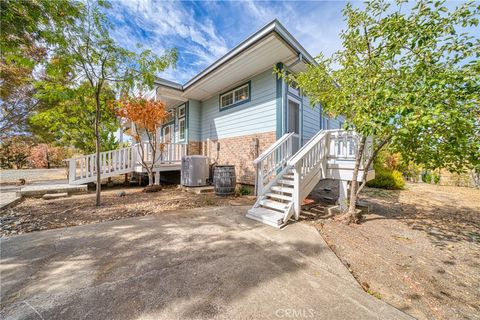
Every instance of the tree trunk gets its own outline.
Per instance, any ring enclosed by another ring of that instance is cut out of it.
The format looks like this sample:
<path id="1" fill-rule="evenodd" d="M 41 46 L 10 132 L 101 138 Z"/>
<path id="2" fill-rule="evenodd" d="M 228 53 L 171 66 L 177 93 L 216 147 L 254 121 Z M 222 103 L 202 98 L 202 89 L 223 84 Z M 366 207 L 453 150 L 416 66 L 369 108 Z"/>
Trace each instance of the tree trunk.
<path id="1" fill-rule="evenodd" d="M 148 172 L 149 184 L 149 186 L 152 186 L 154 182 L 154 176 L 153 172 Z"/>
<path id="2" fill-rule="evenodd" d="M 100 111 L 100 95 L 97 91 L 95 95 L 96 100 L 96 104 L 95 125 L 95 135 L 96 157 L 95 165 L 96 169 L 96 205 L 97 207 L 101 205 L 101 183 L 100 160 L 100 136 L 99 131 Z"/>
<path id="3" fill-rule="evenodd" d="M 357 214 L 356 209 L 357 199 L 358 175 L 365 147 L 367 137 L 362 136 L 355 160 L 355 164 L 354 169 L 352 175 L 352 180 L 350 186 L 349 205 L 347 211 L 339 218 L 347 223 L 357 223 L 361 218 L 361 213 Z"/>

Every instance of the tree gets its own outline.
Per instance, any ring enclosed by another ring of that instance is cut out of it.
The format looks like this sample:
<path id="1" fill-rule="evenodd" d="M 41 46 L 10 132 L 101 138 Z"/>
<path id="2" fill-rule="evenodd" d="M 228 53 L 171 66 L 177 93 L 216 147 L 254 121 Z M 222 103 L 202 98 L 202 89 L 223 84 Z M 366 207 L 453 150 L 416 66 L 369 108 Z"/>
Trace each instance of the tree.
<path id="1" fill-rule="evenodd" d="M 0 58 L 0 138 L 4 138 L 14 133 L 22 132 L 25 128 L 25 121 L 28 115 L 37 107 L 37 103 L 33 96 L 35 92 L 33 85 L 34 75 L 34 70 L 38 71 L 40 65 L 48 59 L 48 47 L 57 42 L 58 31 L 67 25 L 72 23 L 79 13 L 78 3 L 68 0 L 58 0 L 54 1 L 46 0 L 31 1 L 4 0 L 0 2 L 0 19 L 1 23 L 0 34 L 0 50 L 2 54 Z"/>
<path id="2" fill-rule="evenodd" d="M 64 28 L 62 41 L 58 43 L 53 55 L 53 62 L 48 70 L 48 75 L 53 78 L 58 78 L 59 82 L 63 84 L 68 80 L 67 85 L 75 89 L 79 83 L 87 82 L 89 86 L 84 89 L 85 95 L 94 99 L 95 111 L 94 127 L 96 159 L 95 167 L 100 168 L 101 135 L 100 133 L 103 105 L 102 96 L 107 88 L 113 88 L 119 92 L 127 92 L 135 86 L 140 87 L 145 86 L 152 87 L 156 72 L 162 71 L 168 67 L 175 64 L 177 57 L 176 50 L 167 50 L 163 56 L 154 55 L 149 49 L 138 54 L 118 46 L 109 35 L 109 25 L 101 9 L 108 10 L 111 6 L 102 0 L 95 4 L 88 0 L 85 5 L 84 14 L 71 26 Z M 100 170 L 96 170 L 96 205 L 100 206 L 100 195 L 101 187 Z"/>
<path id="3" fill-rule="evenodd" d="M 34 135 L 45 143 L 53 143 L 67 147 L 72 146 L 80 150 L 85 154 L 89 154 L 95 152 L 95 132 L 94 128 L 96 107 L 94 98 L 88 95 L 91 86 L 86 82 L 81 83 L 76 87 L 72 88 L 60 86 L 55 86 L 49 78 L 45 78 L 42 82 L 37 83 L 38 87 L 36 97 L 40 104 L 37 111 L 32 114 L 28 119 L 29 129 Z M 100 137 L 100 142 L 104 151 L 112 150 L 118 147 L 118 143 L 115 137 L 115 133 L 119 128 L 119 123 L 114 112 L 107 106 L 111 101 L 115 100 L 115 93 L 106 87 L 101 96 L 101 116 L 99 129 Z"/>
<path id="4" fill-rule="evenodd" d="M 24 136 L 15 136 L 3 139 L 2 140 L 0 146 L 0 167 L 3 169 L 21 169 L 26 166 L 28 162 L 27 159 L 31 148 L 33 144 L 32 138 Z"/>
<path id="5" fill-rule="evenodd" d="M 48 145 L 43 143 L 35 146 L 31 148 L 30 153 L 27 159 L 30 164 L 33 168 L 47 168 L 49 169 L 53 166 L 58 167 L 62 165 L 65 158 L 67 158 L 67 150 L 63 147 Z"/>
<path id="6" fill-rule="evenodd" d="M 154 177 L 154 165 L 159 159 L 163 150 L 163 145 L 159 140 L 160 137 L 157 134 L 162 124 L 167 120 L 168 116 L 165 104 L 160 101 L 149 100 L 139 97 L 130 99 L 126 98 L 119 101 L 115 110 L 119 116 L 130 121 L 135 124 L 137 133 L 133 137 L 138 144 L 139 148 L 141 165 L 147 170 L 149 178 L 149 185 L 153 185 Z M 140 134 L 144 133 L 147 138 L 148 148 L 142 143 Z M 151 159 L 149 162 L 144 155 L 151 154 Z"/>
<path id="7" fill-rule="evenodd" d="M 395 6 L 380 0 L 366 2 L 364 9 L 359 9 L 347 4 L 343 11 L 348 26 L 340 35 L 343 41 L 343 49 L 327 58 L 321 55 L 316 58 L 317 65 L 308 66 L 305 72 L 295 75 L 282 72 L 287 81 L 295 81 L 313 104 L 321 103 L 325 111 L 334 116 L 342 115 L 346 117 L 345 128 L 357 131 L 360 139 L 350 190 L 348 208 L 341 218 L 348 222 L 358 222 L 361 216 L 355 212 L 357 197 L 366 180 L 366 169 L 359 187 L 357 181 L 361 162 L 365 160 L 367 168 L 381 149 L 388 145 L 395 152 L 399 152 L 405 161 L 423 165 L 427 168 L 447 167 L 451 170 L 461 170 L 478 162 L 480 151 L 479 119 L 480 65 L 478 58 L 480 54 L 480 41 L 467 32 L 469 28 L 478 27 L 480 7 L 473 2 L 464 3 L 452 10 L 444 6 L 444 1 L 421 1 L 412 5 L 399 0 Z M 368 136 L 375 136 L 375 142 L 372 152 L 366 152 L 365 145 Z"/>

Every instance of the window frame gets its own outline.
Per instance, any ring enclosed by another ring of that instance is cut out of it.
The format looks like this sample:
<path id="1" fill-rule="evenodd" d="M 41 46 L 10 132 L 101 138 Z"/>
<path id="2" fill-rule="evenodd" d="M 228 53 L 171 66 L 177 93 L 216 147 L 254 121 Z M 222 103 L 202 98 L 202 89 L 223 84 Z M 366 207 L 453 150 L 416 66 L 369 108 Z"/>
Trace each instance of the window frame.
<path id="1" fill-rule="evenodd" d="M 247 81 L 249 82 L 243 83 L 243 84 L 224 92 L 220 94 L 219 95 L 219 111 L 223 111 L 240 105 L 251 101 L 251 81 Z M 235 98 L 235 92 L 241 89 L 245 88 L 246 86 L 248 94 L 248 95 L 246 99 L 236 101 Z M 224 106 L 222 106 L 222 97 L 229 94 L 232 94 L 232 103 L 228 105 Z"/>
<path id="2" fill-rule="evenodd" d="M 186 106 L 187 105 L 183 104 L 182 105 L 178 107 L 178 118 L 180 118 L 185 117 L 186 113 Z M 183 115 L 182 113 L 183 110 Z"/>
<path id="3" fill-rule="evenodd" d="M 186 118 L 185 116 L 178 119 L 178 140 L 181 141 L 185 141 L 186 137 Z M 182 120 L 184 124 L 183 123 L 184 127 L 182 131 L 181 129 L 181 124 Z M 183 139 L 182 136 L 182 132 L 183 134 Z"/>

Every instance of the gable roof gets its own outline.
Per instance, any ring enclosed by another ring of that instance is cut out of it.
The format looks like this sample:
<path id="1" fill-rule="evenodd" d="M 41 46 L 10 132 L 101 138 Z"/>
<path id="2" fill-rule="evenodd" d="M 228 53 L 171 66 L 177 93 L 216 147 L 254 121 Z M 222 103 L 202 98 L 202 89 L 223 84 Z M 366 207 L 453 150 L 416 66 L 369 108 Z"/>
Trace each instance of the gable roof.
<path id="1" fill-rule="evenodd" d="M 196 86 L 210 76 L 218 72 L 222 69 L 226 69 L 227 65 L 233 65 L 237 60 L 237 64 L 257 63 L 257 69 L 263 72 L 266 66 L 271 67 L 278 62 L 282 62 L 287 65 L 295 61 L 301 63 L 295 63 L 297 70 L 292 71 L 300 71 L 304 68 L 305 64 L 316 64 L 314 59 L 277 19 L 275 19 L 232 49 L 222 57 L 206 68 L 184 84 L 178 83 L 164 79 L 158 78 L 155 83 L 161 87 L 165 94 L 178 94 L 184 96 L 190 96 L 186 93 L 192 93 L 193 97 L 200 100 L 216 90 L 202 90 L 209 91 L 202 94 L 200 89 L 195 90 Z M 233 85 L 236 79 L 232 77 L 221 82 L 223 86 Z M 265 58 L 265 54 L 269 55 L 272 59 L 268 61 L 262 61 L 261 57 Z M 239 72 L 242 68 L 232 68 L 231 72 Z M 240 61 L 243 55 L 247 61 Z M 237 78 L 244 76 L 239 74 Z"/>

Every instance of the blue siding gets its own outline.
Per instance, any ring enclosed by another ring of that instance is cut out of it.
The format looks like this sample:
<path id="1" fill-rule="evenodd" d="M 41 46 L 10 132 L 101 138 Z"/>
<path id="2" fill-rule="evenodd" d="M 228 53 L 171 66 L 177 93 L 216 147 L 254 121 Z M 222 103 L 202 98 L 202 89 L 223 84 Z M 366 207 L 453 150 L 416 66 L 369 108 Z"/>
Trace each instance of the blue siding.
<path id="1" fill-rule="evenodd" d="M 325 129 L 341 129 L 341 123 L 345 122 L 344 121 L 344 119 L 342 116 L 335 118 L 331 118 L 327 116 L 325 116 Z"/>
<path id="2" fill-rule="evenodd" d="M 308 97 L 304 96 L 303 99 L 303 141 L 306 142 L 311 138 L 321 129 L 320 124 L 321 115 L 320 108 L 317 104 L 315 107 L 311 106 Z"/>
<path id="3" fill-rule="evenodd" d="M 202 109 L 200 114 L 201 124 L 201 136 L 202 140 L 211 139 L 218 139 L 267 132 L 271 132 L 276 130 L 276 92 L 275 77 L 270 69 L 251 79 L 251 101 L 227 110 L 219 111 L 219 94 L 201 103 Z"/>
<path id="4" fill-rule="evenodd" d="M 189 141 L 200 141 L 201 139 L 201 104 L 199 101 L 195 100 L 189 100 L 188 121 L 188 127 Z"/>

